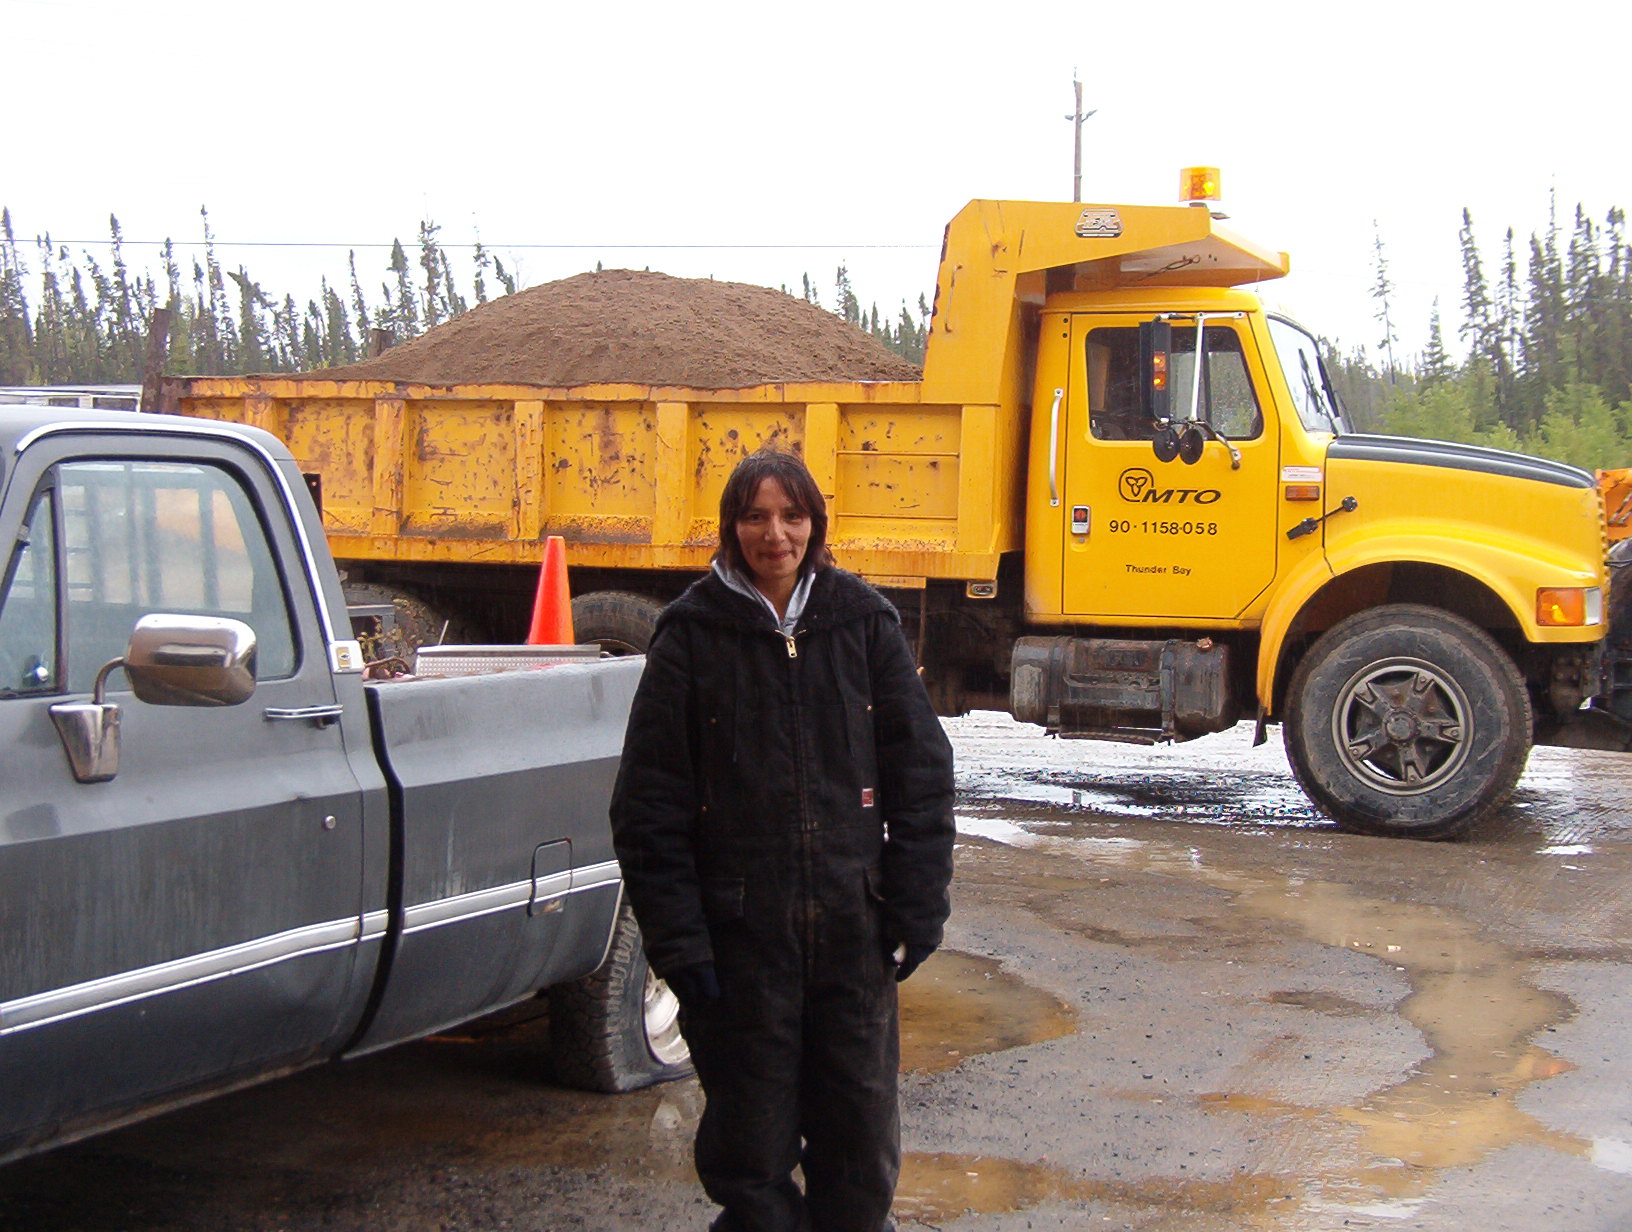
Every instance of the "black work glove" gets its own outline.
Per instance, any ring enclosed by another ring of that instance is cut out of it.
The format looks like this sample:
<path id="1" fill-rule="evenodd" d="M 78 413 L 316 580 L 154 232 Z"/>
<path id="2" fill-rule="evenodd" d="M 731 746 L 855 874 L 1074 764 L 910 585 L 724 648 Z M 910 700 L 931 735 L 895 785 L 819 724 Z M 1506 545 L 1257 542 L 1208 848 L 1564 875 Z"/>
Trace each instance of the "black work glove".
<path id="1" fill-rule="evenodd" d="M 718 1001 L 722 994 L 715 967 L 712 962 L 704 962 L 684 967 L 670 974 L 665 980 L 683 1006 L 688 1008 Z"/>
<path id="2" fill-rule="evenodd" d="M 933 945 L 908 943 L 900 947 L 904 954 L 897 964 L 895 978 L 898 983 L 907 980 L 936 949 Z"/>

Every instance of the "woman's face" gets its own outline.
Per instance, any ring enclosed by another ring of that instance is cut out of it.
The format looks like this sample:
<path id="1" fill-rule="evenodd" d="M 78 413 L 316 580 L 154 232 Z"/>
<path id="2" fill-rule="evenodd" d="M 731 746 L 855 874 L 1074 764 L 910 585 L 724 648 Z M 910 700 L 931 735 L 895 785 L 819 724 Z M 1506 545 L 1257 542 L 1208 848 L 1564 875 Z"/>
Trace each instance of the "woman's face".
<path id="1" fill-rule="evenodd" d="M 748 571 L 757 583 L 770 586 L 792 585 L 797 578 L 811 532 L 810 520 L 806 513 L 795 505 L 777 478 L 763 479 L 735 524 L 738 543 Z"/>

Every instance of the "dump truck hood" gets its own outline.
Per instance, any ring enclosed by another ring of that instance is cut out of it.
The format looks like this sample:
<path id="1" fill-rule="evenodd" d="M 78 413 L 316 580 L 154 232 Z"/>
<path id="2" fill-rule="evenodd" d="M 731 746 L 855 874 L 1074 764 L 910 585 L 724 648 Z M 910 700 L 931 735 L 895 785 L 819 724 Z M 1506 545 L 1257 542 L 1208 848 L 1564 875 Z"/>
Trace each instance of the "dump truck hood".
<path id="1" fill-rule="evenodd" d="M 1594 475 L 1578 468 L 1541 458 L 1477 446 L 1405 437 L 1357 434 L 1341 436 L 1333 440 L 1327 451 L 1328 462 L 1369 461 L 1461 470 L 1530 480 L 1575 488 L 1595 487 Z"/>

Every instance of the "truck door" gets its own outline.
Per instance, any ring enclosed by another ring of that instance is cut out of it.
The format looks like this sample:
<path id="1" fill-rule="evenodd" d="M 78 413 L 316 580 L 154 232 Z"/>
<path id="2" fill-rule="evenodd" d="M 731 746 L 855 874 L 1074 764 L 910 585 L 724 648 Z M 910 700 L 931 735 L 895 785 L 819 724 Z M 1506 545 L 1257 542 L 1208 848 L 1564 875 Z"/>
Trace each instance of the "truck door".
<path id="1" fill-rule="evenodd" d="M 142 432 L 96 435 L 49 434 L 22 452 L 0 504 L 0 744 L 5 749 L 0 833 L 0 1151 L 54 1129 L 222 1079 L 294 1063 L 335 1045 L 359 941 L 362 866 L 361 796 L 336 728 L 308 708 L 336 706 L 334 681 L 291 511 L 267 463 L 233 443 Z M 217 708 L 155 706 L 136 701 L 117 670 L 109 676 L 107 698 L 121 707 L 118 774 L 106 782 L 76 782 L 50 710 L 65 699 L 87 700 L 101 667 L 120 656 L 137 617 L 154 612 L 227 616 L 251 624 L 258 640 L 257 686 L 247 703 Z"/>
<path id="2" fill-rule="evenodd" d="M 1277 546 L 1275 527 L 1278 443 L 1265 426 L 1266 388 L 1247 323 L 1234 314 L 1206 318 L 1200 416 L 1240 451 L 1237 469 L 1225 444 L 1209 438 L 1196 464 L 1159 461 L 1152 450 L 1155 425 L 1139 413 L 1137 316 L 1076 314 L 1072 316 L 1068 406 L 1061 442 L 1064 480 L 1059 515 L 1066 520 L 1063 567 L 1064 614 L 1112 619 L 1232 619 L 1248 608 L 1274 577 Z M 1188 415 L 1194 386 L 1196 325 L 1175 320 L 1170 382 L 1175 420 Z"/>

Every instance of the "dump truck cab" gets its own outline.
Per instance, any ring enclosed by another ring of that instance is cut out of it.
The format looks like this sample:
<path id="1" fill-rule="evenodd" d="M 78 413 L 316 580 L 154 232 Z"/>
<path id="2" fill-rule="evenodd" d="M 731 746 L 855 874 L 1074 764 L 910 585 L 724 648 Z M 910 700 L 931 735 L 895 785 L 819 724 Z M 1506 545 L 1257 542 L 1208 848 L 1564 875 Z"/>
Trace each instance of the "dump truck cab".
<path id="1" fill-rule="evenodd" d="M 996 330 L 998 294 L 963 296 L 972 274 L 955 260 L 960 246 L 992 253 L 987 282 L 1012 285 L 1011 340 L 1035 338 L 1026 495 L 1023 636 L 1017 639 L 1010 682 L 1011 710 L 1062 735 L 1173 741 L 1222 730 L 1246 714 L 1287 721 L 1288 750 L 1304 784 L 1322 807 L 1356 829 L 1445 834 L 1504 794 L 1518 774 L 1532 736 L 1569 739 L 1583 702 L 1604 690 L 1605 562 L 1602 505 L 1593 476 L 1569 466 L 1486 449 L 1353 433 L 1310 333 L 1238 284 L 1281 276 L 1289 265 L 1222 231 L 1205 208 L 1016 206 L 977 202 L 951 227 L 940 292 L 952 307 L 931 337 L 930 366 L 996 371 L 969 359 L 970 334 Z M 1339 651 L 1348 640 L 1376 628 L 1377 658 L 1350 663 Z M 959 330 L 960 295 L 984 323 Z M 1507 751 L 1482 758 L 1480 741 Z"/>

